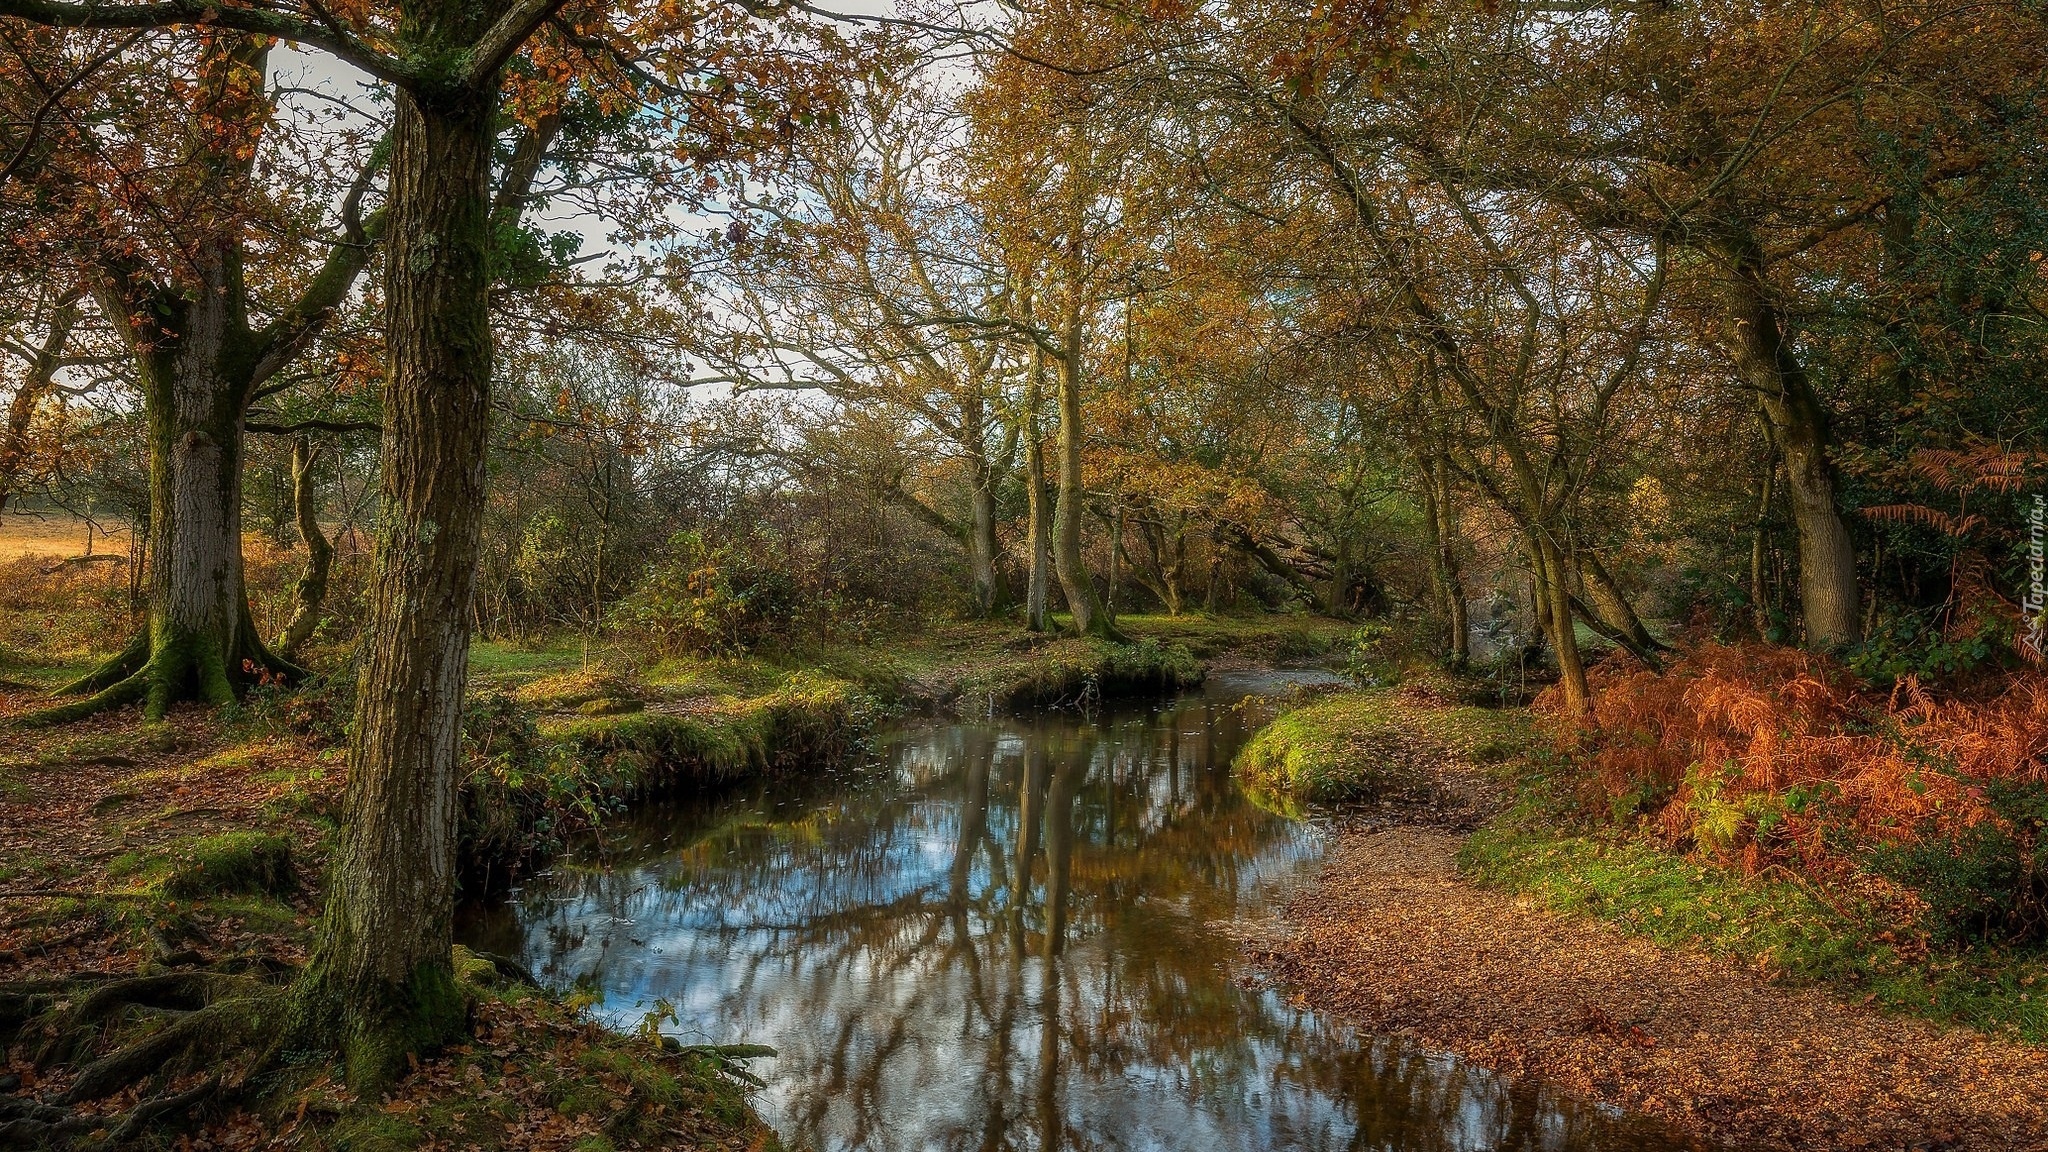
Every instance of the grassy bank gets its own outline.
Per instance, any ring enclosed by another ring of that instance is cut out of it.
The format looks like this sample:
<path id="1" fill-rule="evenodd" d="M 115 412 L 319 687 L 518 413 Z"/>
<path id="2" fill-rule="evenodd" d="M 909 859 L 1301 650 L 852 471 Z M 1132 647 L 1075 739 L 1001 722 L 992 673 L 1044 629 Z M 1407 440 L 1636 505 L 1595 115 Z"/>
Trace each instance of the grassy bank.
<path id="1" fill-rule="evenodd" d="M 1532 738 L 1523 712 L 1447 704 L 1394 688 L 1341 692 L 1288 711 L 1261 729 L 1239 753 L 1234 766 L 1253 799 L 1277 811 L 1297 815 L 1310 806 L 1376 803 L 1394 796 L 1432 795 L 1450 774 L 1469 778 L 1475 767 L 1497 763 L 1519 753 Z"/>
<path id="2" fill-rule="evenodd" d="M 1493 793 L 1489 816 L 1458 853 L 1459 871 L 1475 884 L 1522 895 L 1558 912 L 1594 917 L 1661 944 L 1723 956 L 1776 983 L 1821 988 L 1842 999 L 2039 1043 L 2048 1042 L 2048 949 L 1959 938 L 1909 907 L 1902 917 L 1900 891 L 1861 872 L 1845 872 L 1833 883 L 1778 867 L 1750 873 L 1663 846 L 1647 824 L 1612 822 L 1588 812 L 1578 792 L 1587 767 L 1553 750 L 1524 709 L 1494 710 L 1448 705 L 1426 693 L 1376 690 L 1333 695 L 1282 715 L 1252 738 L 1235 763 L 1248 788 L 1272 807 L 1295 813 L 1307 805 L 1354 805 L 1417 789 L 1420 781 L 1480 770 Z"/>
<path id="3" fill-rule="evenodd" d="M 1459 855 L 1460 870 L 1476 883 L 1522 894 L 1556 911 L 1592 916 L 1667 946 L 1699 950 L 1736 961 L 1767 979 L 1793 986 L 1818 986 L 1843 999 L 2040 1043 L 2048 1043 L 2048 950 L 1940 940 L 1901 922 L 1894 907 L 1849 885 L 1821 885 L 1781 870 L 1751 875 L 1674 852 L 1615 829 L 1589 823 L 1549 795 L 1544 767 L 1520 764 L 1523 798 L 1472 837 Z"/>

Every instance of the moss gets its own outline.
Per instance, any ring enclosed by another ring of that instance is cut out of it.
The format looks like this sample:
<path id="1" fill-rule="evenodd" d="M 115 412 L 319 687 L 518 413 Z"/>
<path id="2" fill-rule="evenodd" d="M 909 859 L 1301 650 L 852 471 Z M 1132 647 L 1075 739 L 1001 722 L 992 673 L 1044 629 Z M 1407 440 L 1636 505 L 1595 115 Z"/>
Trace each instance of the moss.
<path id="1" fill-rule="evenodd" d="M 1286 712 L 1261 729 L 1239 753 L 1233 765 L 1254 797 L 1291 814 L 1305 804 L 1326 804 L 1371 799 L 1389 789 L 1407 785 L 1424 774 L 1431 760 L 1454 755 L 1475 763 L 1493 763 L 1518 755 L 1532 745 L 1534 736 L 1524 713 L 1425 703 L 1387 688 L 1337 694 Z"/>
<path id="2" fill-rule="evenodd" d="M 711 706 L 682 711 L 644 711 L 587 717 L 542 726 L 543 734 L 570 747 L 575 753 L 606 757 L 626 772 L 613 783 L 641 791 L 665 788 L 683 781 L 715 781 L 794 762 L 833 756 L 842 751 L 857 723 L 861 702 L 850 684 L 808 672 L 794 674 L 774 690 L 751 698 L 722 700 Z"/>
<path id="3" fill-rule="evenodd" d="M 108 863 L 109 878 L 129 882 L 134 890 L 182 900 L 238 895 L 286 896 L 297 890 L 298 878 L 291 861 L 292 849 L 289 839 L 276 833 L 240 830 L 179 841 L 157 852 L 128 852 Z"/>
<path id="4" fill-rule="evenodd" d="M 344 1114 L 325 1133 L 326 1146 L 336 1152 L 410 1152 L 426 1143 L 428 1133 L 404 1118 L 365 1107 Z"/>

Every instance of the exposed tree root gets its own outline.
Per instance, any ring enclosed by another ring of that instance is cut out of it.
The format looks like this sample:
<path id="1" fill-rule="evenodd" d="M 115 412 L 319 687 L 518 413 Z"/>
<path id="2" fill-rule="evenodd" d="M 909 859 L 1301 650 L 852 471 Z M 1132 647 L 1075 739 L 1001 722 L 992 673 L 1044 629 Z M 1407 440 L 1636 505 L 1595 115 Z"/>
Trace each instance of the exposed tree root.
<path id="1" fill-rule="evenodd" d="M 249 685 L 273 681 L 296 683 L 308 677 L 306 670 L 274 653 L 260 638 L 244 604 L 233 652 L 222 652 L 222 645 L 191 636 L 178 643 L 159 644 L 147 630 L 139 634 L 118 654 L 80 678 L 57 689 L 54 695 L 85 698 L 22 715 L 15 723 L 25 727 L 45 727 L 74 722 L 103 711 L 142 701 L 148 719 L 161 719 L 172 702 L 194 698 L 215 706 L 233 703 Z"/>
<path id="2" fill-rule="evenodd" d="M 11 1042 L 41 1038 L 38 1067 L 75 1066 L 77 1073 L 53 1096 L 0 1095 L 0 1147 L 115 1147 L 134 1138 L 150 1125 L 178 1117 L 222 1095 L 236 1093 L 275 1064 L 284 1032 L 287 989 L 252 977 L 202 970 L 106 980 L 84 980 L 53 989 L 50 982 L 0 988 L 0 1035 Z M 139 1101 L 118 1113 L 86 1111 L 81 1106 L 136 1089 Z"/>
<path id="3" fill-rule="evenodd" d="M 151 646 L 147 630 L 137 633 L 125 648 L 81 677 L 56 689 L 53 694 L 66 696 L 96 694 L 130 678 L 147 664 Z"/>

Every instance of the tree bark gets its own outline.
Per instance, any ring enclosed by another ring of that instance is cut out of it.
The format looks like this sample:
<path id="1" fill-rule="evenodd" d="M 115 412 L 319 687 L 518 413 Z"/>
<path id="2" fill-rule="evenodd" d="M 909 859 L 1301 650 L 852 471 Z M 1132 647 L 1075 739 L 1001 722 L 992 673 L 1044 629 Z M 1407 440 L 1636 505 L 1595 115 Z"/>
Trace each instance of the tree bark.
<path id="1" fill-rule="evenodd" d="M 1529 543 L 1539 605 L 1539 617 L 1556 656 L 1566 712 L 1573 717 L 1585 717 L 1592 713 L 1591 699 L 1582 656 L 1577 640 L 1567 574 L 1561 551 L 1541 528 L 1532 532 Z"/>
<path id="2" fill-rule="evenodd" d="M 1767 637 L 1772 626 L 1771 617 L 1772 606 L 1766 579 L 1766 567 L 1770 513 L 1775 494 L 1775 484 L 1778 462 L 1769 420 L 1766 416 L 1762 421 L 1766 444 L 1763 475 L 1759 487 L 1757 508 L 1752 529 L 1749 578 L 1752 616 L 1759 638 Z"/>
<path id="3" fill-rule="evenodd" d="M 314 472 L 319 452 L 308 437 L 300 436 L 294 440 L 292 457 L 293 503 L 296 528 L 307 551 L 306 566 L 293 591 L 293 611 L 277 642 L 278 651 L 287 659 L 295 659 L 298 649 L 312 636 L 318 625 L 325 597 L 334 550 L 318 521 L 319 504 Z"/>
<path id="4" fill-rule="evenodd" d="M 360 1092 L 377 1089 L 401 1069 L 407 1056 L 459 1034 L 465 1010 L 450 968 L 460 721 L 485 489 L 485 452 L 493 347 L 488 315 L 491 128 L 494 85 L 424 94 L 401 89 L 397 97 L 388 200 L 390 250 L 385 261 L 388 346 L 375 572 L 349 765 L 347 821 L 331 866 L 323 933 L 298 990 L 302 1026 L 342 1048 L 349 1084 Z"/>
<path id="5" fill-rule="evenodd" d="M 1744 382 L 1757 391 L 1774 433 L 1785 468 L 1787 501 L 1797 532 L 1802 617 L 1808 646 L 1824 650 L 1845 647 L 1861 640 L 1861 595 L 1854 546 L 1839 507 L 1826 412 L 1802 365 L 1784 339 L 1780 314 L 1767 289 L 1753 244 L 1730 244 L 1718 252 L 1727 268 L 1722 287 L 1723 319 L 1722 340 Z"/>
<path id="6" fill-rule="evenodd" d="M 1052 568 L 1051 549 L 1052 525 L 1051 509 L 1046 497 L 1046 474 L 1043 439 L 1039 416 L 1042 399 L 1043 364 L 1040 352 L 1034 347 L 1031 352 L 1024 413 L 1027 496 L 1027 551 L 1026 628 L 1032 631 L 1043 632 L 1049 630 L 1048 607 Z"/>
<path id="7" fill-rule="evenodd" d="M 1053 552 L 1055 567 L 1077 634 L 1113 637 L 1116 629 L 1106 612 L 1082 556 L 1083 503 L 1084 499 L 1082 464 L 1083 435 L 1081 394 L 1083 382 L 1082 354 L 1078 344 L 1078 323 L 1071 323 L 1068 330 L 1067 345 L 1058 363 L 1060 422 L 1057 445 L 1057 500 L 1053 516 Z"/>

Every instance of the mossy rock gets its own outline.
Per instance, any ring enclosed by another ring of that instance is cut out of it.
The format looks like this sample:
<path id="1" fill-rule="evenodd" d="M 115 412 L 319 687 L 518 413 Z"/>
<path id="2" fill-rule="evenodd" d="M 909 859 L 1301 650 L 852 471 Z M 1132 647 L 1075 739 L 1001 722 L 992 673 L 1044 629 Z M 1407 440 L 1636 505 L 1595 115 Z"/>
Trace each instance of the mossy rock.
<path id="1" fill-rule="evenodd" d="M 599 697 L 582 703 L 574 709 L 580 714 L 587 716 L 606 716 L 630 714 L 643 711 L 646 706 L 645 701 L 637 699 L 612 697 Z"/>

